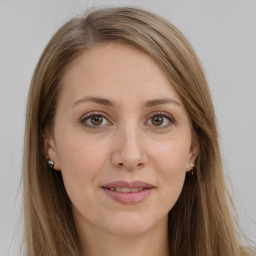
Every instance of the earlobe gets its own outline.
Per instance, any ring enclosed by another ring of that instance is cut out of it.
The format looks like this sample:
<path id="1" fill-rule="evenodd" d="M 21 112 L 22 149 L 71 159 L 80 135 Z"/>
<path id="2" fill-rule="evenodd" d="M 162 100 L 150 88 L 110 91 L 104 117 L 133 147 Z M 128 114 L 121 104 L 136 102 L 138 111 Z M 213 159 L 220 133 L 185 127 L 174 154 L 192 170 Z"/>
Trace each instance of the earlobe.
<path id="1" fill-rule="evenodd" d="M 59 164 L 57 152 L 56 148 L 56 144 L 52 135 L 47 135 L 45 136 L 44 137 L 44 152 L 46 160 L 46 163 L 50 158 L 54 163 L 54 170 L 60 170 L 60 166 Z"/>
<path id="2" fill-rule="evenodd" d="M 188 162 L 187 167 L 187 172 L 191 171 L 194 168 L 196 159 L 198 157 L 199 151 L 199 144 L 197 140 L 196 139 L 192 139 L 194 140 L 192 141 L 190 150 Z"/>

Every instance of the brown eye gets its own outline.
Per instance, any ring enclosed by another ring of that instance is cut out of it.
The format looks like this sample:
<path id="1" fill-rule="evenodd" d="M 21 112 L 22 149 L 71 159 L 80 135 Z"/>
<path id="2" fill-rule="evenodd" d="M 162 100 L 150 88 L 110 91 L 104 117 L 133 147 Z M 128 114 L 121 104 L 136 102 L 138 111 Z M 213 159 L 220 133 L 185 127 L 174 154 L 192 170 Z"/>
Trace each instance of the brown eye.
<path id="1" fill-rule="evenodd" d="M 157 129 L 161 129 L 168 128 L 170 125 L 175 123 L 174 120 L 171 115 L 170 115 L 166 113 L 160 113 L 160 112 L 151 116 L 147 122 L 145 123 L 148 125 L 155 127 Z"/>
<path id="2" fill-rule="evenodd" d="M 82 124 L 90 128 L 99 128 L 110 124 L 106 118 L 103 115 L 95 113 L 96 114 L 89 114 L 80 121 Z"/>
<path id="3" fill-rule="evenodd" d="M 91 121 L 92 124 L 96 126 L 101 125 L 103 121 L 103 117 L 99 115 L 95 115 L 90 117 Z"/>
<path id="4" fill-rule="evenodd" d="M 158 115 L 152 117 L 152 124 L 155 126 L 159 126 L 163 124 L 163 117 L 161 116 L 156 116 Z"/>

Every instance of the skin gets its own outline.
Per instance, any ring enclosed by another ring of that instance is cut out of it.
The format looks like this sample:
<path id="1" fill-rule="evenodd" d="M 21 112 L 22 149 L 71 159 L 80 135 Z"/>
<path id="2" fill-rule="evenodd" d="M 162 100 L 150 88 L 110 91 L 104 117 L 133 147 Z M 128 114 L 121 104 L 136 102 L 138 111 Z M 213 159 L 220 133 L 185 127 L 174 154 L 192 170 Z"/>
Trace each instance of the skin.
<path id="1" fill-rule="evenodd" d="M 168 213 L 178 199 L 183 186 L 186 172 L 191 170 L 190 163 L 194 163 L 198 153 L 198 147 L 192 138 L 190 122 L 184 106 L 178 94 L 169 82 L 164 74 L 152 59 L 146 54 L 132 46 L 121 43 L 106 43 L 98 46 L 80 55 L 68 69 L 63 78 L 63 87 L 58 100 L 54 128 L 54 134 L 46 137 L 45 142 L 46 155 L 54 161 L 56 169 L 62 172 L 65 187 L 71 200 L 74 218 L 83 249 L 83 253 L 90 256 L 99 255 L 168 255 L 167 232 Z M 127 205 L 118 202 L 107 196 L 101 185 L 120 180 L 125 181 L 140 180 L 154 185 L 153 191 L 139 203 Z M 84 97 L 98 97 L 106 99 L 112 102 L 114 106 L 106 106 L 98 102 L 86 101 Z M 171 102 L 145 106 L 146 102 L 167 97 Z M 96 127 L 94 120 L 87 116 L 92 112 L 96 113 L 102 122 Z M 159 112 L 167 116 L 159 116 Z"/>

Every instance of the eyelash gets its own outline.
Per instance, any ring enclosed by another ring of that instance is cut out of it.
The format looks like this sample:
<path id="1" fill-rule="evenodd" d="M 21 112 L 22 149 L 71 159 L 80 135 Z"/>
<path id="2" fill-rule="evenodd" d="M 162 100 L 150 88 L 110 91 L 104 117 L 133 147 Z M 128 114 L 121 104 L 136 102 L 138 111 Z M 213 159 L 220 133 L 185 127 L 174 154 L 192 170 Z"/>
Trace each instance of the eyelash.
<path id="1" fill-rule="evenodd" d="M 175 124 L 175 121 L 172 116 L 164 112 L 155 112 L 148 117 L 148 121 L 147 122 L 151 119 L 156 116 L 165 118 L 168 120 L 168 124 L 164 126 L 157 126 L 151 125 L 155 128 L 153 129 L 161 129 L 168 128 L 170 125 Z M 108 118 L 105 117 L 105 115 L 99 112 L 91 112 L 83 116 L 83 117 L 80 122 L 81 123 L 85 126 L 91 129 L 98 129 L 103 128 L 101 127 L 106 125 L 100 125 L 98 126 L 94 125 L 90 125 L 86 124 L 86 121 L 90 119 L 90 118 L 94 116 L 98 116 L 102 117 L 108 121 Z"/>
<path id="2" fill-rule="evenodd" d="M 91 112 L 89 113 L 84 116 L 83 117 L 80 122 L 85 126 L 92 129 L 99 129 L 103 126 L 101 125 L 97 126 L 91 125 L 86 124 L 86 121 L 90 119 L 91 117 L 96 116 L 100 116 L 107 120 L 108 120 L 105 116 L 105 115 L 99 112 Z"/>
<path id="3" fill-rule="evenodd" d="M 166 118 L 168 120 L 168 124 L 163 126 L 157 126 L 151 125 L 155 128 L 153 129 L 163 129 L 167 128 L 173 124 L 175 123 L 175 121 L 172 116 L 164 112 L 156 112 L 152 114 L 148 117 L 148 121 L 147 122 L 152 119 L 152 118 L 156 116 L 159 117 Z"/>

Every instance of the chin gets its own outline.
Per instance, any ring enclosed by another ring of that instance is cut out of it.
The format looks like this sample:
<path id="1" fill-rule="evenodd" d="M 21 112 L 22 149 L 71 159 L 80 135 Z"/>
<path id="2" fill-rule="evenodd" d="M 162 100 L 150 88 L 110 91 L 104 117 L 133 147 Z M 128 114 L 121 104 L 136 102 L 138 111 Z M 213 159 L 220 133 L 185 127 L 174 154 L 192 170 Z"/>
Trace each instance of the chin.
<path id="1" fill-rule="evenodd" d="M 120 213 L 115 216 L 114 219 L 111 218 L 108 223 L 106 221 L 105 223 L 110 225 L 105 225 L 105 229 L 107 230 L 114 235 L 116 235 L 124 237 L 132 237 L 139 236 L 157 227 L 162 221 L 157 218 L 152 218 L 155 216 L 144 215 L 140 215 L 137 213 L 129 213 L 125 212 L 127 213 Z M 165 225 L 167 225 L 166 221 Z M 167 217 L 166 220 L 167 221 Z"/>

